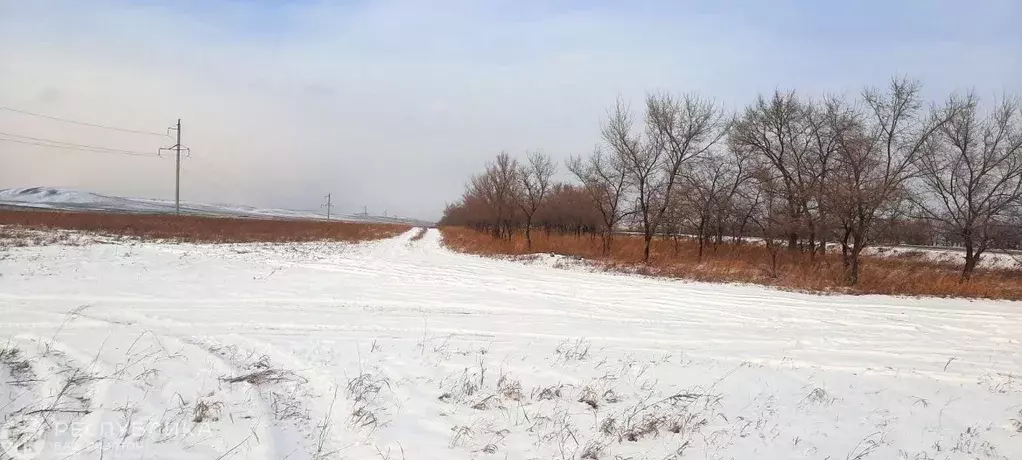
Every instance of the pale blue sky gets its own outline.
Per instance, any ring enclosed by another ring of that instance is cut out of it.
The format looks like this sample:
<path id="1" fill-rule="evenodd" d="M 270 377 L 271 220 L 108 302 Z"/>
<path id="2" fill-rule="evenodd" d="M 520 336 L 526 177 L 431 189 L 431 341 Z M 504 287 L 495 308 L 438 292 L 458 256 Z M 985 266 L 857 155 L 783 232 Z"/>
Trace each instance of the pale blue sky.
<path id="1" fill-rule="evenodd" d="M 922 79 L 928 96 L 939 100 L 952 91 L 974 88 L 984 97 L 1022 92 L 1022 2 L 1017 0 L 953 1 L 604 1 L 292 1 L 275 0 L 220 2 L 209 0 L 92 1 L 0 0 L 0 105 L 109 124 L 159 130 L 180 116 L 194 154 L 186 163 L 185 199 L 313 209 L 322 195 L 331 191 L 343 211 L 369 210 L 429 218 L 437 217 L 445 201 L 456 199 L 467 176 L 503 148 L 517 155 L 536 147 L 560 158 L 589 151 L 597 140 L 599 120 L 618 94 L 638 102 L 646 90 L 695 91 L 712 96 L 731 109 L 775 88 L 855 94 L 866 84 L 880 84 L 896 73 Z M 172 171 L 168 162 L 0 144 L 0 187 L 38 185 L 70 186 L 111 193 L 167 197 L 172 194 Z M 22 135 L 147 150 L 153 141 L 47 123 L 0 113 L 0 126 Z"/>

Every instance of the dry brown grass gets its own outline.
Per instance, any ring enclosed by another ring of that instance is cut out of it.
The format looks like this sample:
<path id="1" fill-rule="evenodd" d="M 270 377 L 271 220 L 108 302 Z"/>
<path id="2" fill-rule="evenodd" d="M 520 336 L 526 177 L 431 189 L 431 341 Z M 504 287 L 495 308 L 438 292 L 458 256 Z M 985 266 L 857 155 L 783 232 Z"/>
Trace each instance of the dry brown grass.
<path id="1" fill-rule="evenodd" d="M 599 237 L 583 236 L 547 235 L 538 231 L 533 233 L 533 246 L 528 250 L 523 235 L 516 235 L 511 241 L 494 239 L 487 233 L 459 227 L 444 227 L 442 231 L 444 244 L 453 250 L 488 256 L 508 256 L 536 253 L 551 253 L 581 257 L 604 269 L 711 282 L 744 282 L 774 286 L 785 289 L 810 292 L 984 298 L 1022 300 L 1022 272 L 1017 270 L 993 269 L 978 269 L 971 282 L 960 283 L 960 269 L 954 265 L 904 257 L 892 258 L 864 257 L 859 286 L 851 288 L 843 286 L 842 266 L 839 255 L 832 252 L 813 261 L 806 254 L 781 251 L 778 255 L 777 277 L 771 276 L 769 252 L 764 246 L 746 243 L 742 245 L 722 244 L 717 249 L 707 248 L 701 262 L 698 257 L 698 243 L 690 240 L 655 240 L 651 249 L 651 261 L 647 264 L 641 263 L 642 243 L 640 236 L 616 235 L 611 253 L 604 257 Z"/>
<path id="2" fill-rule="evenodd" d="M 197 243 L 290 242 L 313 241 L 333 241 L 356 242 L 392 237 L 410 229 L 406 226 L 389 224 L 374 224 L 328 221 L 237 218 L 148 214 L 137 214 L 20 210 L 0 210 L 0 225 L 7 225 L 36 230 L 62 229 L 143 239 L 167 240 Z"/>

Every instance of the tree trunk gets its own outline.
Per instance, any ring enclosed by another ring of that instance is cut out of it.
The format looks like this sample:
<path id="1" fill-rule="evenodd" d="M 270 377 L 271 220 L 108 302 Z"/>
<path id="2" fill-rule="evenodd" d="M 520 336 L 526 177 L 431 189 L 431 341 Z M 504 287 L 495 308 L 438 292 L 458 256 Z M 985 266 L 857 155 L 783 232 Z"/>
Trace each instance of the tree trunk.
<path id="1" fill-rule="evenodd" d="M 742 235 L 745 235 L 745 230 L 750 220 L 751 221 L 752 211 L 750 207 L 750 211 L 745 214 L 739 226 L 735 236 L 736 242 L 740 244 L 742 241 Z"/>
<path id="2" fill-rule="evenodd" d="M 854 247 L 851 248 L 850 253 L 850 259 L 846 265 L 846 284 L 849 286 L 855 286 L 859 283 L 860 269 L 860 255 L 863 249 L 863 243 L 864 235 L 856 234 L 853 237 Z"/>
<path id="3" fill-rule="evenodd" d="M 778 276 L 777 272 L 778 260 L 778 252 L 780 248 L 771 247 L 767 249 L 770 253 L 771 261 L 771 269 L 770 276 L 776 279 Z M 774 245 L 780 244 L 779 242 L 775 242 Z"/>
<path id="4" fill-rule="evenodd" d="M 843 265 L 846 270 L 848 269 L 850 265 L 851 249 L 849 245 L 849 240 L 850 232 L 845 228 L 841 243 L 842 249 L 842 261 Z"/>
<path id="5" fill-rule="evenodd" d="M 648 262 L 650 257 L 650 249 L 652 237 L 653 235 L 650 233 L 644 233 L 644 245 L 643 258 L 643 262 Z"/>
<path id="6" fill-rule="evenodd" d="M 978 253 L 974 249 L 973 241 L 971 235 L 967 232 L 963 234 L 965 250 L 965 263 L 960 280 L 960 282 L 965 282 L 969 281 L 978 261 Z"/>
<path id="7" fill-rule="evenodd" d="M 705 236 L 705 219 L 700 219 L 700 223 L 698 229 L 698 238 L 699 242 L 698 251 L 698 262 L 702 262 L 706 237 Z"/>
<path id="8" fill-rule="evenodd" d="M 970 281 L 973 272 L 978 262 L 978 258 L 973 255 L 971 256 L 967 255 L 960 282 L 966 282 Z"/>
<path id="9" fill-rule="evenodd" d="M 846 271 L 846 284 L 849 286 L 855 286 L 859 283 L 860 260 L 858 252 L 853 250 L 853 253 L 850 262 Z"/>
<path id="10" fill-rule="evenodd" d="M 526 220 L 525 233 L 526 238 L 527 242 L 527 248 L 531 250 L 531 220 L 532 222 L 531 216 L 528 216 Z"/>
<path id="11" fill-rule="evenodd" d="M 797 248 L 798 242 L 798 237 L 797 233 L 793 232 L 789 234 L 788 245 L 788 249 L 794 252 Z"/>
<path id="12" fill-rule="evenodd" d="M 602 252 L 605 256 L 609 254 L 611 248 L 612 240 L 612 233 L 609 231 L 605 231 L 602 236 Z"/>

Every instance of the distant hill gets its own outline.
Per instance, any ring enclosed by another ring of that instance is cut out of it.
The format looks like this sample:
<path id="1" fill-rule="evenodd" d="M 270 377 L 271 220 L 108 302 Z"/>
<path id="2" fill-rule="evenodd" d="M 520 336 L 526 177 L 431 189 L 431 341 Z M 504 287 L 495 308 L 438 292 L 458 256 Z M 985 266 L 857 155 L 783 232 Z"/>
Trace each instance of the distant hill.
<path id="1" fill-rule="evenodd" d="M 149 213 L 174 213 L 175 208 L 173 200 L 166 200 L 110 196 L 89 192 L 69 189 L 48 187 L 0 189 L 0 206 L 5 207 L 106 212 Z M 258 218 L 302 219 L 325 220 L 325 215 L 315 212 L 253 207 L 236 205 L 181 202 L 181 213 L 193 215 Z M 331 216 L 331 219 L 353 222 L 394 223 L 418 226 L 430 226 L 434 223 L 420 220 L 358 214 L 339 216 Z"/>

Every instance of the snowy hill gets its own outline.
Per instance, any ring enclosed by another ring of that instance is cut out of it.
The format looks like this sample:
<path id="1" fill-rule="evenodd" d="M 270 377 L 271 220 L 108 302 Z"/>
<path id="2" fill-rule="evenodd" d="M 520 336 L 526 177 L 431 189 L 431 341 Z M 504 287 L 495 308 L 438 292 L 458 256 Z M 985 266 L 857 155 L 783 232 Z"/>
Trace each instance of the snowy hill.
<path id="1" fill-rule="evenodd" d="M 109 196 L 90 192 L 68 189 L 47 187 L 0 189 L 0 206 L 43 209 L 141 213 L 173 213 L 175 209 L 173 200 L 166 200 Z M 181 202 L 181 212 L 192 215 L 301 219 L 325 219 L 325 215 L 316 212 L 266 208 L 259 208 L 236 205 Z M 337 220 L 380 223 L 396 223 L 420 226 L 432 224 L 412 219 L 356 214 L 336 217 Z"/>

